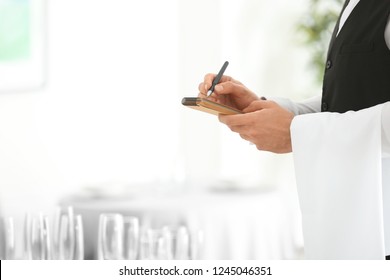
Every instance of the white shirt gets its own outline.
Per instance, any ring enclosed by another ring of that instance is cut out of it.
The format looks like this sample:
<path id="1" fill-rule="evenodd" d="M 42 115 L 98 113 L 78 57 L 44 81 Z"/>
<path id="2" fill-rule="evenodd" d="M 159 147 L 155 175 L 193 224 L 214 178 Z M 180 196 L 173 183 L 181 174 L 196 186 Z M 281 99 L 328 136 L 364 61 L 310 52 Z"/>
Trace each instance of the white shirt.
<path id="1" fill-rule="evenodd" d="M 321 112 L 321 95 L 318 95 L 302 102 L 298 103 L 293 102 L 287 99 L 274 99 L 280 105 L 284 107 L 292 112 L 296 115 L 304 114 L 309 113 Z M 384 153 L 384 157 L 390 156 L 390 103 L 387 103 L 383 109 L 382 114 L 382 150 Z M 341 16 L 340 21 L 338 33 L 339 33 L 347 19 L 360 0 L 351 0 Z M 387 45 L 390 50 L 390 16 L 385 30 L 384 37 Z"/>
<path id="2" fill-rule="evenodd" d="M 361 0 L 350 0 L 350 1 L 344 11 L 342 15 L 341 16 L 339 25 L 339 29 L 337 33 L 337 35 L 338 35 L 342 27 L 351 13 L 352 11 L 359 2 Z"/>

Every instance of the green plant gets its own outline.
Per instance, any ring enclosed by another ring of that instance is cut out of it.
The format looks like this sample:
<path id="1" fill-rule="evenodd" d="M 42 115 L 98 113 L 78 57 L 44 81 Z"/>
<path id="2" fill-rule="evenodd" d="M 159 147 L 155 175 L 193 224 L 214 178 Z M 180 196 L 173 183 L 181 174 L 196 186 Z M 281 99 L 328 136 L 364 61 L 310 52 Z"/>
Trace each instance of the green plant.
<path id="1" fill-rule="evenodd" d="M 317 79 L 320 83 L 323 77 L 325 58 L 326 60 L 326 54 L 330 39 L 344 0 L 309 0 L 310 4 L 307 13 L 303 16 L 301 21 L 298 24 L 298 30 L 303 38 L 303 42 L 311 54 L 311 59 L 310 63 L 314 70 Z"/>

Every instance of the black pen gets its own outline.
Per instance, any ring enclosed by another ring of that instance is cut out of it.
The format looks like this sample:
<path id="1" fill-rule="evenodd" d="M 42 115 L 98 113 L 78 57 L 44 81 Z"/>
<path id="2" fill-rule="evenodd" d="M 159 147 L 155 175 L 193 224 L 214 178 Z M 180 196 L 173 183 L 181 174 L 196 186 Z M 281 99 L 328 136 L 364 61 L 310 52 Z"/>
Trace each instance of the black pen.
<path id="1" fill-rule="evenodd" d="M 218 84 L 226 69 L 229 63 L 227 60 L 223 65 L 216 77 L 214 79 L 210 88 L 207 93 L 207 97 L 209 97 L 214 91 L 214 87 Z"/>

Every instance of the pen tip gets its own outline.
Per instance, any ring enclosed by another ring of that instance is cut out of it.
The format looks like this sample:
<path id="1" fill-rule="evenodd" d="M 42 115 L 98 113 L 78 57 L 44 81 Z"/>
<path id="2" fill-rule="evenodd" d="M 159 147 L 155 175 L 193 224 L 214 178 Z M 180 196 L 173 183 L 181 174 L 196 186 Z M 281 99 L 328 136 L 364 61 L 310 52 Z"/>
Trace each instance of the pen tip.
<path id="1" fill-rule="evenodd" d="M 206 95 L 208 97 L 213 93 L 211 92 L 213 91 L 209 90 Z"/>

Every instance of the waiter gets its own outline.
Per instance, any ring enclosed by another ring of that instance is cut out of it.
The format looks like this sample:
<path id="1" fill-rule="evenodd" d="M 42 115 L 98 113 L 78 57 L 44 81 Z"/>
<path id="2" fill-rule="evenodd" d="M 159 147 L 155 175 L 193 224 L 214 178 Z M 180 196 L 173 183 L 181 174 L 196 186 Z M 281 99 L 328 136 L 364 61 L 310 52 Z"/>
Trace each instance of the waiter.
<path id="1" fill-rule="evenodd" d="M 322 96 L 318 96 L 300 103 L 295 103 L 286 99 L 264 100 L 233 78 L 224 75 L 215 89 L 211 99 L 242 110 L 245 114 L 219 117 L 220 121 L 228 126 L 232 131 L 239 133 L 242 138 L 255 144 L 258 149 L 278 153 L 293 152 L 298 191 L 301 210 L 305 245 L 305 256 L 309 259 L 380 259 L 389 258 L 390 252 L 390 101 L 390 0 L 347 0 L 335 28 L 330 44 L 327 57 Z M 210 87 L 215 76 L 209 73 L 199 86 L 200 96 L 204 96 Z"/>

